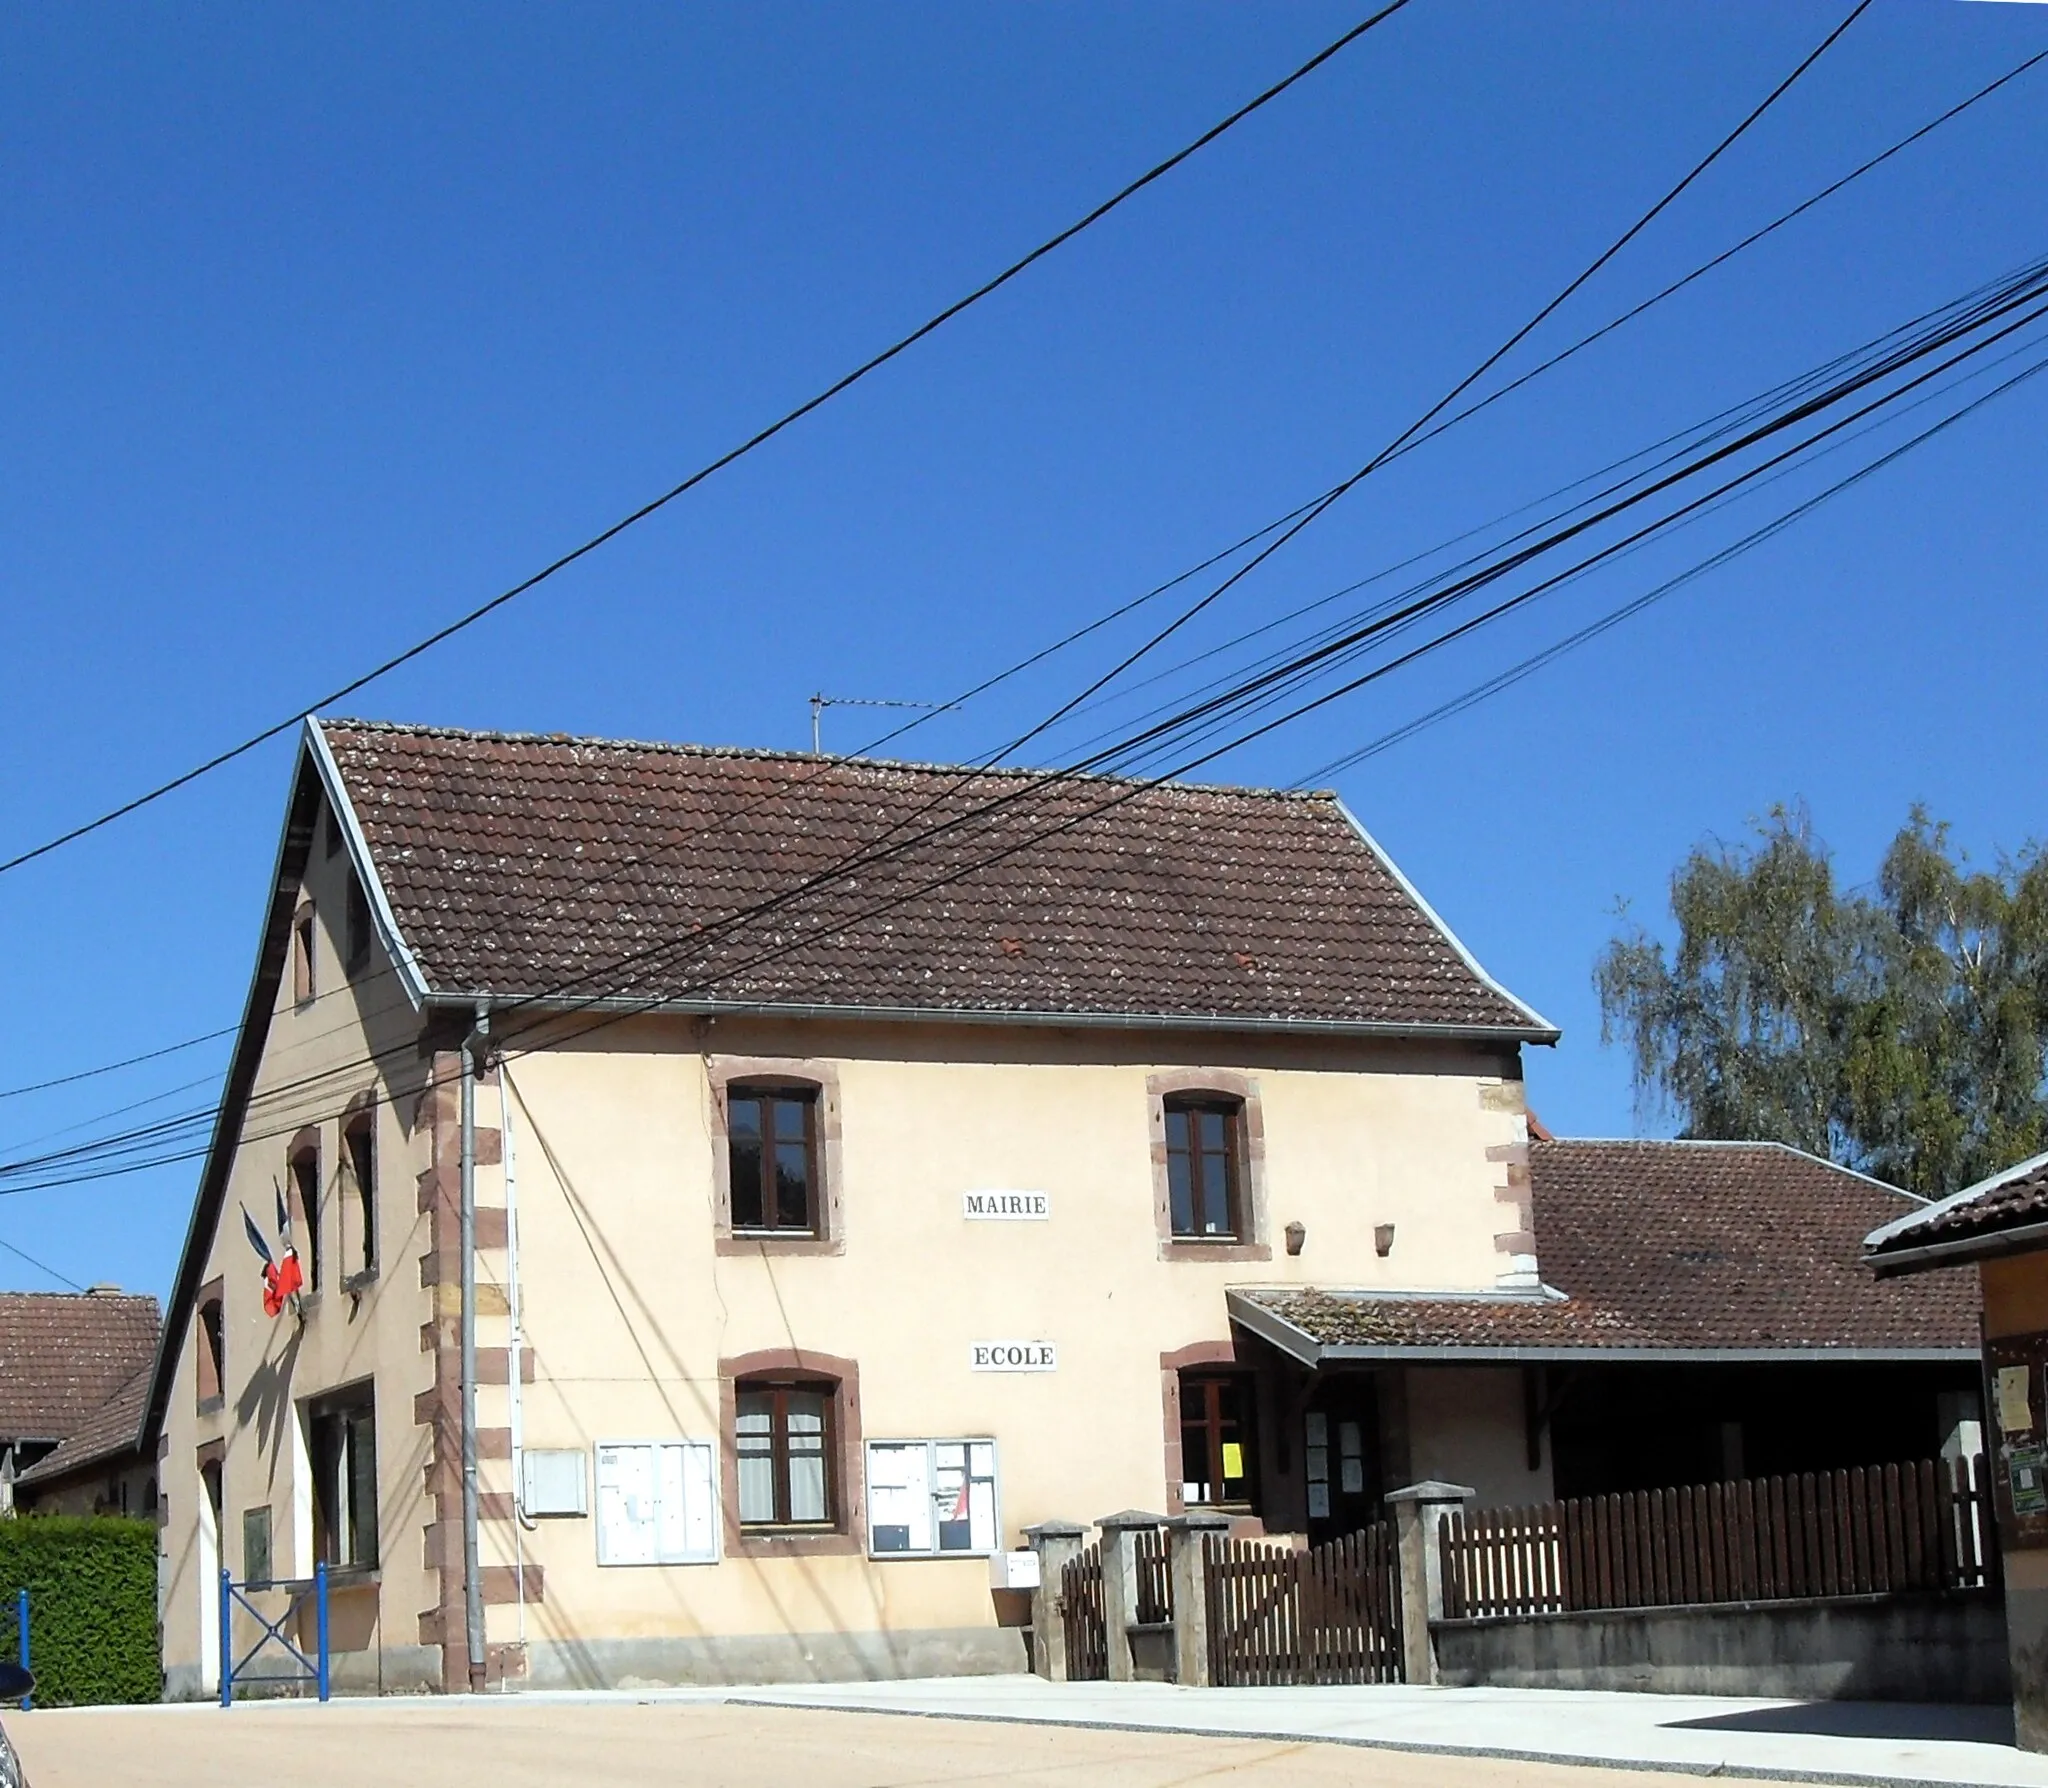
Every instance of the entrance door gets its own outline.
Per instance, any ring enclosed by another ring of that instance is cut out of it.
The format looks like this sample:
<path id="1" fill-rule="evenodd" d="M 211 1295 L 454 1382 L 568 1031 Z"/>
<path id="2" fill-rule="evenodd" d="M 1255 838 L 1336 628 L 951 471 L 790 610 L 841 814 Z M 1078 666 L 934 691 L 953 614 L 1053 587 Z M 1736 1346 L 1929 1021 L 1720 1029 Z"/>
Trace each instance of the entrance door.
<path id="1" fill-rule="evenodd" d="M 1361 1529 L 1385 1518 L 1378 1464 L 1378 1417 L 1374 1383 L 1370 1377 L 1335 1376 L 1316 1392 L 1304 1416 L 1304 1461 L 1307 1492 L 1308 1537 L 1312 1546 Z"/>

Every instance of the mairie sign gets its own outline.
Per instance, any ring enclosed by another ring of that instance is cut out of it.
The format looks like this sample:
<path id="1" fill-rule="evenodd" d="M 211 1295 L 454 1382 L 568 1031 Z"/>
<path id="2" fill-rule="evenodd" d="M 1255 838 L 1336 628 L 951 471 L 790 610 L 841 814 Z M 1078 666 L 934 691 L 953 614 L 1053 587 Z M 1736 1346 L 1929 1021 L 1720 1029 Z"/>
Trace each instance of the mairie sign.
<path id="1" fill-rule="evenodd" d="M 993 1340 L 971 1342 L 971 1370 L 987 1372 L 1051 1372 L 1056 1370 L 1056 1346 L 1050 1341 Z"/>
<path id="2" fill-rule="evenodd" d="M 963 1216 L 970 1220 L 1050 1220 L 1050 1195 L 1041 1191 L 999 1190 L 970 1190 L 963 1193 Z"/>

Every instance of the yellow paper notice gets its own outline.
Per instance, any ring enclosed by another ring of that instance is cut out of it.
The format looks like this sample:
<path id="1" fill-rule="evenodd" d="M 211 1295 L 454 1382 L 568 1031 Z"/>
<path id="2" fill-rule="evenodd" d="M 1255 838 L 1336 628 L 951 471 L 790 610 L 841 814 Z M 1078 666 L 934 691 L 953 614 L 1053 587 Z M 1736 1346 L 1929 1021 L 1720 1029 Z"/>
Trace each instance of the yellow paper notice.
<path id="1" fill-rule="evenodd" d="M 2029 1398 L 2029 1366 L 2021 1364 L 1998 1367 L 1995 1383 L 1998 1422 L 2001 1430 L 2008 1434 L 2032 1432 L 2034 1421 Z"/>
<path id="2" fill-rule="evenodd" d="M 1242 1479 L 1244 1475 L 1243 1450 L 1241 1443 L 1224 1443 L 1221 1449 L 1223 1475 L 1226 1480 Z"/>

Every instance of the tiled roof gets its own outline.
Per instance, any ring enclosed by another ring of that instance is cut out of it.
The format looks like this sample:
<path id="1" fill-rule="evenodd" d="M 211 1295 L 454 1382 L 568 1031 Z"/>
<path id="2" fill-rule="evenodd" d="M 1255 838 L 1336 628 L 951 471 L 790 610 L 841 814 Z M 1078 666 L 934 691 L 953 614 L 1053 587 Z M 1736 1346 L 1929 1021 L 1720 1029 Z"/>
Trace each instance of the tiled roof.
<path id="1" fill-rule="evenodd" d="M 136 1449 L 150 1380 L 149 1366 L 145 1364 L 99 1409 L 53 1451 L 21 1476 L 20 1483 L 29 1486 L 45 1483 Z"/>
<path id="2" fill-rule="evenodd" d="M 1557 1140 L 1530 1147 L 1538 1259 L 1544 1279 L 1573 1295 L 1623 1313 L 1630 1321 L 1674 1346 L 1870 1348 L 1977 1346 L 1976 1288 L 1963 1278 L 1876 1283 L 1861 1262 L 1861 1240 L 1871 1229 L 1913 1209 L 1913 1200 L 1895 1189 L 1805 1153 L 1776 1144 Z"/>
<path id="3" fill-rule="evenodd" d="M 1547 1140 L 1530 1145 L 1537 1257 L 1544 1281 L 1564 1297 L 1387 1295 L 1345 1290 L 1250 1290 L 1232 1295 L 1294 1330 L 1316 1347 L 1566 1352 L 1581 1349 L 1731 1353 L 1974 1351 L 1978 1335 L 1976 1287 L 1965 1275 L 1878 1283 L 1861 1264 L 1861 1238 L 1910 1203 L 1904 1193 L 1801 1152 L 1770 1144 Z"/>
<path id="4" fill-rule="evenodd" d="M 1996 1237 L 2008 1231 L 2048 1223 L 2048 1154 L 2025 1161 L 1902 1220 L 1894 1220 L 1868 1238 L 1868 1256 L 1875 1261 L 1933 1244 Z"/>
<path id="5" fill-rule="evenodd" d="M 401 933 L 431 992 L 590 996 L 993 1014 L 1127 1015 L 1547 1034 L 1547 1026 L 1482 975 L 1329 795 L 1072 778 L 1044 788 L 1030 772 L 986 772 L 763 752 L 450 731 L 335 721 L 321 726 Z M 809 888 L 851 856 L 883 846 L 902 852 Z M 738 927 L 720 923 L 769 899 L 782 904 Z"/>
<path id="6" fill-rule="evenodd" d="M 0 1293 L 0 1440 L 61 1440 L 73 1434 L 101 1410 L 116 1391 L 151 1362 L 158 1338 L 159 1310 L 154 1297 L 95 1292 L 84 1294 Z"/>

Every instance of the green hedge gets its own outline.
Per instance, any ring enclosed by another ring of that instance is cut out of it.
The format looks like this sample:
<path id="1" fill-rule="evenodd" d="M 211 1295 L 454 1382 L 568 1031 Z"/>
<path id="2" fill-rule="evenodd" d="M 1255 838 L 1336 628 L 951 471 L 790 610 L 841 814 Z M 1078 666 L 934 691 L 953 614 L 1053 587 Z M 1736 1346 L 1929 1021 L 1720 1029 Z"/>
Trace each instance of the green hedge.
<path id="1" fill-rule="evenodd" d="M 156 1702 L 162 1693 L 157 1610 L 157 1534 L 154 1522 L 120 1517 L 28 1516 L 0 1521 L 0 1657 L 17 1657 L 16 1608 L 19 1589 L 29 1589 L 31 1656 L 38 1705 Z"/>

